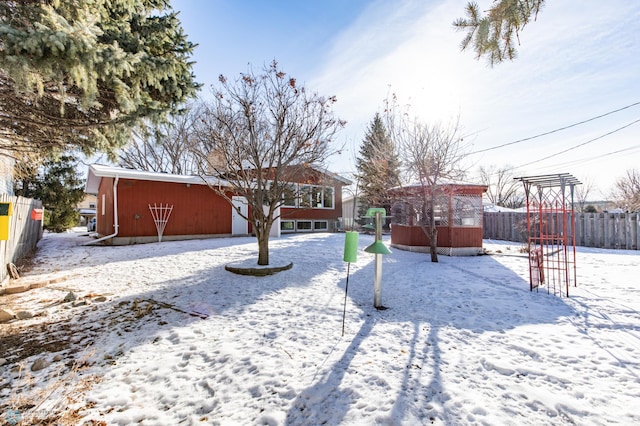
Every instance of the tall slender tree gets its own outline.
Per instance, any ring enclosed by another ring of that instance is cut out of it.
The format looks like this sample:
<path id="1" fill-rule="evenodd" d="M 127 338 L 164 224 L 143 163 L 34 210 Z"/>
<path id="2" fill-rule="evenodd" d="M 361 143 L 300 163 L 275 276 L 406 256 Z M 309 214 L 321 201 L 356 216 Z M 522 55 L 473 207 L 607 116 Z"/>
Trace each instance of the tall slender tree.
<path id="1" fill-rule="evenodd" d="M 397 151 L 380 115 L 376 113 L 366 133 L 356 161 L 357 172 L 356 176 L 358 180 L 360 191 L 360 205 L 359 216 L 363 216 L 369 207 L 384 207 L 389 215 L 391 206 L 391 201 L 388 190 L 393 187 L 400 185 L 400 162 Z"/>
<path id="2" fill-rule="evenodd" d="M 154 121 L 162 120 L 167 113 L 177 110 L 185 100 L 195 95 L 199 86 L 194 80 L 189 59 L 195 46 L 186 39 L 176 13 L 170 9 L 169 0 L 27 0 L 0 2 L 0 124 L 0 150 L 9 157 L 15 151 L 52 148 L 62 149 L 79 148 L 86 154 L 99 150 L 109 152 L 129 141 L 131 128 L 140 123 L 143 118 Z"/>

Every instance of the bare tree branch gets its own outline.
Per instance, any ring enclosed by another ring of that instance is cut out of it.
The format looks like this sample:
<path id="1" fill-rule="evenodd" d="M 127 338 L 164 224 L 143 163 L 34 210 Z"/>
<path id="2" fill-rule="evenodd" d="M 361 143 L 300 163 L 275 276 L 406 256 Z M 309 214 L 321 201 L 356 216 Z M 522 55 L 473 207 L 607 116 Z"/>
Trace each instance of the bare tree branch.
<path id="1" fill-rule="evenodd" d="M 514 175 L 511 173 L 512 167 L 507 165 L 502 167 L 493 165 L 489 166 L 481 166 L 478 170 L 480 182 L 488 187 L 486 194 L 487 198 L 495 205 L 510 208 L 518 208 L 524 206 L 525 198 L 521 183 L 518 181 L 514 180 Z"/>
<path id="2" fill-rule="evenodd" d="M 201 104 L 195 103 L 188 104 L 184 113 L 171 115 L 166 123 L 156 124 L 149 124 L 135 132 L 131 142 L 118 153 L 119 164 L 124 167 L 135 169 L 169 173 L 178 174 L 198 174 L 197 157 L 193 154 L 192 146 L 196 143 L 195 139 L 196 127 L 202 118 L 203 108 Z"/>
<path id="3" fill-rule="evenodd" d="M 630 212 L 640 211 L 640 169 L 631 169 L 626 171 L 626 176 L 619 178 L 615 184 L 612 196 L 614 200 L 616 200 L 618 207 Z"/>
<path id="4" fill-rule="evenodd" d="M 430 241 L 431 260 L 437 263 L 437 237 L 436 208 L 443 193 L 439 185 L 464 178 L 466 170 L 462 162 L 466 155 L 466 147 L 460 134 L 459 117 L 454 120 L 447 125 L 439 124 L 429 125 L 412 115 L 408 107 L 400 108 L 395 97 L 386 101 L 385 115 L 388 128 L 392 137 L 399 148 L 401 160 L 407 177 L 418 184 L 420 196 L 416 199 L 410 200 L 412 212 L 421 217 L 418 222 Z"/>
<path id="5" fill-rule="evenodd" d="M 333 115 L 332 106 L 336 101 L 335 97 L 326 98 L 309 92 L 281 70 L 275 61 L 268 66 L 264 66 L 262 74 L 255 74 L 251 69 L 233 82 L 221 75 L 212 101 L 204 105 L 203 116 L 198 129 L 198 144 L 193 148 L 200 161 L 200 175 L 215 174 L 227 180 L 234 194 L 244 196 L 250 208 L 248 216 L 241 215 L 251 223 L 258 239 L 259 251 L 258 265 L 266 265 L 269 261 L 268 240 L 275 212 L 283 203 L 285 193 L 289 190 L 291 182 L 319 183 L 316 168 L 324 168 L 325 160 L 336 151 L 331 147 L 335 134 L 345 124 Z M 212 187 L 215 191 L 231 203 L 231 194 L 226 192 L 224 188 Z"/>

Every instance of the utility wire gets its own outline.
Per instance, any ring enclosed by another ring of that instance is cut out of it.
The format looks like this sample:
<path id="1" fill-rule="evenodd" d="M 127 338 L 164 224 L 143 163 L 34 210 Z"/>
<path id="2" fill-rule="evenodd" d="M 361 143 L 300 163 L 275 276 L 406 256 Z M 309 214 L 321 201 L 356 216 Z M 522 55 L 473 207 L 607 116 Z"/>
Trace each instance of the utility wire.
<path id="1" fill-rule="evenodd" d="M 635 145 L 630 147 L 624 148 L 614 151 L 606 152 L 606 153 L 590 157 L 541 166 L 544 169 L 552 169 L 568 165 L 585 163 L 591 161 L 633 150 L 640 148 L 640 145 Z M 590 141 L 585 142 L 577 146 L 568 149 L 562 152 L 554 154 L 546 158 L 552 157 L 586 144 L 609 135 L 638 122 L 639 120 L 637 120 L 623 127 L 612 131 L 604 135 L 602 135 Z M 527 165 L 541 161 L 545 159 L 540 159 L 532 162 L 517 166 L 512 166 L 508 167 L 503 170 L 488 174 L 487 177 L 492 177 L 497 176 L 502 172 L 512 172 Z"/>
<path id="2" fill-rule="evenodd" d="M 553 130 L 529 137 L 510 142 L 496 146 L 480 150 L 474 151 L 468 154 L 471 155 L 481 153 L 497 149 L 527 141 L 554 133 L 574 127 L 621 111 L 635 106 L 640 105 L 640 101 L 623 107 L 585 120 L 566 126 Z"/>
<path id="3" fill-rule="evenodd" d="M 537 160 L 532 161 L 515 167 L 515 168 L 519 168 L 527 166 L 533 164 L 552 158 L 583 146 L 603 138 L 626 128 L 636 123 L 640 122 L 640 118 L 626 125 L 621 127 L 602 135 L 582 143 L 561 151 L 542 158 Z"/>
<path id="4" fill-rule="evenodd" d="M 542 168 L 547 169 L 556 168 L 561 166 L 565 166 L 586 163 L 594 160 L 598 160 L 603 158 L 622 153 L 627 151 L 631 151 L 640 148 L 640 145 L 635 145 L 633 146 L 595 156 L 564 162 L 546 166 L 542 166 Z"/>

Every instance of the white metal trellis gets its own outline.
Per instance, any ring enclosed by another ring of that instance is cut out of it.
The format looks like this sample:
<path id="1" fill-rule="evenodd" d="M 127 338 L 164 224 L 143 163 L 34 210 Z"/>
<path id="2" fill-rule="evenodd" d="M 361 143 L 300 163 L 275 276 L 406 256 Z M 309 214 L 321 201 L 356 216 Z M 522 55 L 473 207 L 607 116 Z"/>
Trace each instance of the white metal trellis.
<path id="1" fill-rule="evenodd" d="M 168 203 L 163 206 L 162 202 L 158 207 L 154 202 L 154 205 L 149 204 L 149 208 L 155 223 L 158 234 L 158 242 L 161 242 L 163 233 L 170 216 L 173 209 L 173 205 L 169 206 Z"/>

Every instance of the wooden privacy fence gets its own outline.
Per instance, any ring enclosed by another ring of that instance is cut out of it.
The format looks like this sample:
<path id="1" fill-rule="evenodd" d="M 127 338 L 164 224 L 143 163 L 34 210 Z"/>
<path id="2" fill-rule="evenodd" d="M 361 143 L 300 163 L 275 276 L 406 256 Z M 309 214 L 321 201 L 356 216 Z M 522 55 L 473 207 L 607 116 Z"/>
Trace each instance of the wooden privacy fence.
<path id="1" fill-rule="evenodd" d="M 2 259 L 2 267 L 0 267 L 0 282 L 1 284 L 8 276 L 7 264 L 14 263 L 33 252 L 42 235 L 42 220 L 38 220 L 32 219 L 32 213 L 33 209 L 42 209 L 42 201 L 21 197 L 9 196 L 3 193 L 0 197 L 0 202 L 13 202 L 13 213 L 10 217 L 9 240 L 0 240 L 0 256 Z"/>
<path id="2" fill-rule="evenodd" d="M 639 250 L 638 240 L 640 233 L 640 213 L 575 213 L 575 242 L 576 246 L 616 249 Z M 483 218 L 483 238 L 490 239 L 520 242 L 527 242 L 526 212 L 485 212 Z M 571 232 L 572 221 L 568 220 L 569 227 L 567 231 Z"/>

